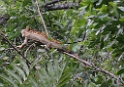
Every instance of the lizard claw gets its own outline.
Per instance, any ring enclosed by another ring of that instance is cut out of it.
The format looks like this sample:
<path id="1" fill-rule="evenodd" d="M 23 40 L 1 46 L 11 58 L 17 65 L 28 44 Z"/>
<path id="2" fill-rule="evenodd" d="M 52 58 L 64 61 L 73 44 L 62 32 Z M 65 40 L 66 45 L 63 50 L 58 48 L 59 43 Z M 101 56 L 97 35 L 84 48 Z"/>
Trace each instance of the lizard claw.
<path id="1" fill-rule="evenodd" d="M 23 47 L 20 45 L 15 47 L 18 48 L 19 48 L 19 49 Z"/>

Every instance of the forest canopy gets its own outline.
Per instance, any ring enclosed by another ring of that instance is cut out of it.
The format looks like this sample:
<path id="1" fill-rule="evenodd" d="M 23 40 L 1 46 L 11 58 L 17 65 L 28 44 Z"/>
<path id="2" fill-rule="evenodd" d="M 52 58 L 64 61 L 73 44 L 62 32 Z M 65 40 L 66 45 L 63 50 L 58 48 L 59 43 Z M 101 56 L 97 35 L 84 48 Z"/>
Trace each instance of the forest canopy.
<path id="1" fill-rule="evenodd" d="M 124 87 L 124 26 L 124 0 L 1 0 L 0 3 L 0 87 L 9 87 L 7 86 L 14 87 Z M 29 40 L 27 44 L 21 49 L 15 47 L 23 43 L 24 39 L 21 34 L 22 29 L 24 29 L 29 26 L 36 31 L 43 32 L 49 38 L 47 38 L 50 42 L 53 37 L 55 41 L 61 42 L 61 45 L 64 49 L 64 46 L 67 47 L 66 50 L 70 49 L 74 53 L 78 55 L 78 57 L 72 54 L 57 50 L 57 48 L 54 48 L 46 50 L 44 46 L 45 44 L 38 42 L 34 40 Z"/>

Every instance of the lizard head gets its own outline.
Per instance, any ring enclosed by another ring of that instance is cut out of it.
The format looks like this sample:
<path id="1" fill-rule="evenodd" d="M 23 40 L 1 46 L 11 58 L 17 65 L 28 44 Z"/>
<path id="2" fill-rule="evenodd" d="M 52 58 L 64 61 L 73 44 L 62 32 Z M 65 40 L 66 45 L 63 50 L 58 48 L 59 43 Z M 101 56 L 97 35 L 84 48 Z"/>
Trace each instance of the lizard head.
<path id="1" fill-rule="evenodd" d="M 26 28 L 21 30 L 22 37 L 24 37 L 28 35 L 28 33 L 31 29 L 28 25 Z"/>
<path id="2" fill-rule="evenodd" d="M 21 30 L 22 37 L 24 37 L 26 34 L 26 30 L 24 29 Z"/>

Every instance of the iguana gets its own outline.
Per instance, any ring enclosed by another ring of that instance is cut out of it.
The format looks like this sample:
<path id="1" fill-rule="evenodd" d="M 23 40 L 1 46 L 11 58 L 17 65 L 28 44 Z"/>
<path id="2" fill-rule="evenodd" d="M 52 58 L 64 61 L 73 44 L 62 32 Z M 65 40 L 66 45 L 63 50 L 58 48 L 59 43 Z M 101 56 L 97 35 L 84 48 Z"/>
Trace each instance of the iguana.
<path id="1" fill-rule="evenodd" d="M 62 43 L 54 39 L 53 38 L 49 40 L 49 38 L 47 37 L 48 36 L 43 33 L 39 31 L 34 30 L 29 27 L 25 27 L 27 28 L 21 30 L 22 37 L 25 37 L 24 42 L 20 45 L 16 47 L 20 48 L 24 47 L 23 46 L 27 44 L 28 39 L 29 39 L 40 42 L 41 43 L 47 46 L 44 48 L 54 48 L 60 51 L 64 51 L 69 53 L 68 47 L 64 48 L 62 45 Z"/>
<path id="2" fill-rule="evenodd" d="M 63 52 L 65 54 L 69 55 L 69 56 L 74 58 L 89 66 L 93 66 L 91 64 L 86 61 L 81 59 L 82 58 L 79 58 L 78 54 L 75 53 L 70 51 L 70 49 L 69 51 L 67 47 L 67 49 L 63 49 L 62 43 L 52 38 L 50 41 L 48 37 L 46 37 L 48 36 L 43 33 L 38 31 L 33 30 L 29 27 L 25 28 L 27 29 L 22 29 L 21 31 L 22 37 L 25 37 L 24 42 L 20 45 L 16 47 L 21 48 L 22 47 L 26 44 L 27 44 L 28 39 L 32 39 L 33 40 L 38 41 L 43 44 L 46 45 L 46 48 L 54 48 L 58 50 L 59 51 Z"/>

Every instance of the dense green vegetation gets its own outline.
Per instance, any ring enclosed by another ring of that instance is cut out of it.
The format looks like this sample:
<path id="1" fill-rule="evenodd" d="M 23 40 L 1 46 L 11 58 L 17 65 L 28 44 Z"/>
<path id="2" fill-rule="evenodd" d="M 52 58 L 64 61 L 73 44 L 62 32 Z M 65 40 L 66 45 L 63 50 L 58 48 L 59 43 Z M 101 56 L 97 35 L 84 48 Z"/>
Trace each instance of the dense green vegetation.
<path id="1" fill-rule="evenodd" d="M 51 9 L 44 5 L 52 0 L 48 0 L 42 1 L 43 0 L 38 0 L 39 8 L 42 13 L 49 36 L 49 37 L 53 37 L 58 40 L 64 44 L 71 43 L 73 44 L 68 44 L 69 48 L 76 53 L 78 53 L 80 58 L 83 60 L 85 60 L 93 66 L 93 67 L 88 66 L 73 58 L 60 52 L 55 50 L 57 49 L 45 50 L 43 46 L 36 44 L 31 40 L 24 48 L 16 50 L 14 48 L 22 43 L 24 38 L 21 35 L 20 31 L 27 26 L 29 26 L 35 29 L 46 33 L 43 24 L 44 24 L 38 12 L 36 0 L 1 0 L 0 3 L 0 86 L 3 87 L 124 87 L 124 27 L 124 0 L 85 0 L 73 2 L 73 0 L 60 0 L 57 4 L 47 5 L 51 7 L 55 5 L 60 5 L 68 3 L 75 3 L 80 4 L 76 8 L 74 4 L 71 8 L 65 9 L 66 8 L 60 9 Z M 32 63 L 30 64 L 27 63 L 24 57 Z M 76 41 L 78 43 L 72 43 Z"/>

